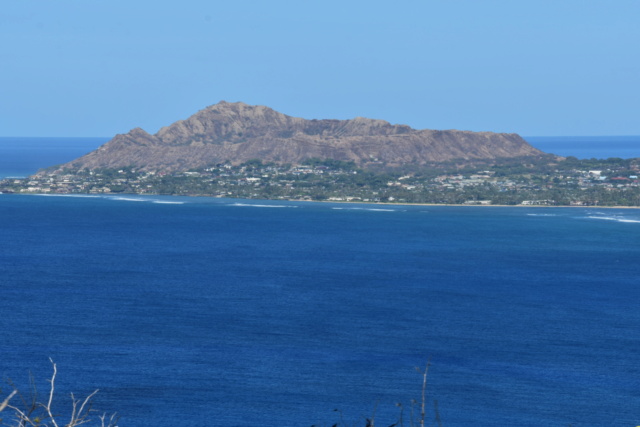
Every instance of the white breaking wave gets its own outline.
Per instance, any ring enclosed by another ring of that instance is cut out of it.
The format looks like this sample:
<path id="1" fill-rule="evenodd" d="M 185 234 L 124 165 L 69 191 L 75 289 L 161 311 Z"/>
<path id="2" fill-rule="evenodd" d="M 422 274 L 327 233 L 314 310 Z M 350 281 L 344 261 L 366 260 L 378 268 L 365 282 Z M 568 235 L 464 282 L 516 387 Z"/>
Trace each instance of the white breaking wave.
<path id="1" fill-rule="evenodd" d="M 601 216 L 596 216 L 591 215 L 586 217 L 586 218 L 593 219 L 603 220 L 612 221 L 617 221 L 620 219 L 615 217 Z"/>
<path id="2" fill-rule="evenodd" d="M 123 196 L 106 196 L 107 199 L 112 200 L 118 201 L 137 202 L 142 202 L 158 204 L 164 204 L 181 205 L 186 202 L 180 201 L 163 200 L 148 198 L 125 197 Z"/>
<path id="3" fill-rule="evenodd" d="M 154 200 L 137 198 L 123 197 L 118 196 L 114 197 L 110 196 L 109 197 L 105 197 L 111 200 L 123 201 L 140 202 L 150 202 Z"/>
<path id="4" fill-rule="evenodd" d="M 81 198 L 103 198 L 102 196 L 96 195 L 71 194 L 30 194 L 34 196 L 47 197 L 62 197 Z"/>
<path id="5" fill-rule="evenodd" d="M 625 223 L 640 223 L 640 220 L 614 216 L 604 216 L 588 215 L 590 216 L 586 216 L 586 218 L 591 219 L 620 222 Z"/>
<path id="6" fill-rule="evenodd" d="M 352 210 L 373 211 L 394 212 L 399 211 L 395 209 L 374 208 L 351 207 L 346 207 L 348 208 L 342 207 L 332 207 L 333 210 Z"/>
<path id="7" fill-rule="evenodd" d="M 269 205 L 257 204 L 237 203 L 232 203 L 234 204 L 229 204 L 229 206 L 248 207 L 270 208 L 296 208 L 299 206 L 278 205 Z"/>

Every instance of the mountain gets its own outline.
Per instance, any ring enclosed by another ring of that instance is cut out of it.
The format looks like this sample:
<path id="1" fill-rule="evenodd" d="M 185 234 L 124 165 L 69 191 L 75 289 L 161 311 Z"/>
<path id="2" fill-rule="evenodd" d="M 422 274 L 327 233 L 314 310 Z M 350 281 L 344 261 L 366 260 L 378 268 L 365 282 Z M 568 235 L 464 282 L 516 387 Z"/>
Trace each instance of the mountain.
<path id="1" fill-rule="evenodd" d="M 417 130 L 405 125 L 393 125 L 385 121 L 358 117 L 350 120 L 309 120 L 288 116 L 265 106 L 253 106 L 242 103 L 222 102 L 205 108 L 188 118 L 161 128 L 154 136 L 137 127 L 126 134 L 119 134 L 95 151 L 61 166 L 58 170 L 65 168 L 77 169 L 114 168 L 132 166 L 145 170 L 176 171 L 192 169 L 223 162 L 238 164 L 252 159 L 280 163 L 299 163 L 309 158 L 316 158 L 352 161 L 362 166 L 373 163 L 393 166 L 462 160 L 466 161 L 540 155 L 545 154 L 531 146 L 517 134 L 447 130 Z"/>

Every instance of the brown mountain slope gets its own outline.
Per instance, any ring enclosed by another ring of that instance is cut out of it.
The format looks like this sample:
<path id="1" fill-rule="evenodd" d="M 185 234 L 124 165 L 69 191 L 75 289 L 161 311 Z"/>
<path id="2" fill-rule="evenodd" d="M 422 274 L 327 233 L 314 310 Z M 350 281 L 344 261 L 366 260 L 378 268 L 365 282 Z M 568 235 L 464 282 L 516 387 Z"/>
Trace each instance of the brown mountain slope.
<path id="1" fill-rule="evenodd" d="M 222 101 L 195 114 L 188 119 L 176 122 L 152 136 L 138 127 L 126 134 L 119 134 L 95 151 L 62 166 L 73 169 L 134 166 L 147 170 L 180 171 L 228 161 L 237 164 L 253 159 L 283 163 L 299 163 L 309 158 L 326 158 L 349 161 L 362 165 L 374 161 L 393 166 L 447 161 L 457 159 L 488 159 L 543 155 L 516 134 L 502 134 L 487 132 L 416 130 L 404 125 L 392 125 L 386 121 L 361 118 L 349 120 L 309 120 L 287 116 L 265 106 L 252 106 L 242 103 L 229 103 Z"/>

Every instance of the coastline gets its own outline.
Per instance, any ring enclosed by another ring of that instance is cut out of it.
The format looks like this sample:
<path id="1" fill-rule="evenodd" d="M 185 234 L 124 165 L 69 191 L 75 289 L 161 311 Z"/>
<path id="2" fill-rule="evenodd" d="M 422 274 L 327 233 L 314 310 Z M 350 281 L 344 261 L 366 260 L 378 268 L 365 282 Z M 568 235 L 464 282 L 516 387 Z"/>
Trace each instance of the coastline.
<path id="1" fill-rule="evenodd" d="M 502 208 L 581 208 L 628 209 L 640 209 L 640 206 L 587 206 L 565 205 L 556 205 L 552 206 L 546 205 L 514 205 L 470 204 L 441 204 L 419 203 L 401 203 L 379 202 L 364 202 L 342 201 L 316 201 L 312 200 L 286 199 L 286 201 L 322 203 L 345 204 L 371 205 L 376 206 L 419 206 L 442 207 L 484 207 L 489 208 L 493 207 Z M 237 199 L 240 200 L 262 200 L 277 201 L 272 199 Z"/>
<path id="2" fill-rule="evenodd" d="M 229 197 L 230 200 L 280 202 L 278 201 L 332 204 L 356 205 L 379 206 L 417 206 L 440 207 L 462 207 L 501 208 L 562 208 L 603 209 L 640 209 L 640 206 L 621 206 L 617 205 L 609 206 L 599 206 L 555 205 L 551 206 L 547 205 L 524 205 L 520 204 L 516 205 L 490 204 L 445 204 L 423 203 L 405 203 L 383 202 L 343 201 L 312 200 L 292 199 L 271 199 L 249 198 L 237 198 Z M 61 197 L 70 196 L 83 197 L 81 196 L 103 197 L 113 196 L 117 197 L 121 196 L 162 197 L 184 197 L 221 199 L 221 197 L 205 195 L 178 195 L 156 194 L 121 193 L 115 194 L 103 193 L 99 194 L 77 193 L 59 193 L 55 194 L 47 193 L 4 193 L 0 192 L 0 195 L 22 195 L 57 196 Z"/>

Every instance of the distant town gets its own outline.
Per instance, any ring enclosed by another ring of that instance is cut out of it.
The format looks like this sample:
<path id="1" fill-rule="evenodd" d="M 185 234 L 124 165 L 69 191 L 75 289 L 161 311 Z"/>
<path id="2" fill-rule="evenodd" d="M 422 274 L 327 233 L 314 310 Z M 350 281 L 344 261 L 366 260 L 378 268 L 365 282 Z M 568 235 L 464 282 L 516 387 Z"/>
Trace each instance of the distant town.
<path id="1" fill-rule="evenodd" d="M 507 161 L 463 167 L 454 164 L 400 169 L 366 169 L 357 167 L 354 163 L 327 159 L 310 159 L 299 165 L 281 165 L 254 160 L 238 165 L 223 163 L 200 169 L 173 173 L 143 170 L 132 167 L 109 169 L 45 172 L 23 179 L 12 178 L 0 180 L 0 193 L 81 194 L 121 194 L 202 196 L 231 198 L 380 203 L 416 203 L 474 205 L 610 206 L 640 206 L 640 159 L 579 160 L 573 157 L 563 159 L 511 159 Z"/>

